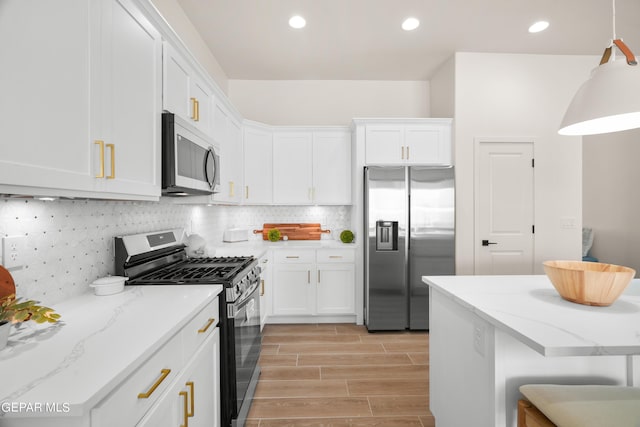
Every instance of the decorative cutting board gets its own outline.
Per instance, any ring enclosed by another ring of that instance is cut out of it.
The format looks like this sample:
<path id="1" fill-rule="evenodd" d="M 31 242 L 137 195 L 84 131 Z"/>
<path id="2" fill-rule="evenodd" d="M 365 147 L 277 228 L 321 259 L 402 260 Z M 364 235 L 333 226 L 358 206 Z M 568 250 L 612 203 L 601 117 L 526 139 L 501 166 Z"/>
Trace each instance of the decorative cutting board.
<path id="1" fill-rule="evenodd" d="M 15 284 L 13 278 L 9 272 L 2 266 L 0 266 L 0 299 L 9 295 L 15 294 L 16 292 Z"/>
<path id="2" fill-rule="evenodd" d="M 264 240 L 268 240 L 268 234 L 269 230 L 276 228 L 281 232 L 281 241 L 285 235 L 289 240 L 320 240 L 323 233 L 330 233 L 330 230 L 322 230 L 320 223 L 265 223 L 262 230 L 254 230 L 253 234 L 262 234 Z"/>

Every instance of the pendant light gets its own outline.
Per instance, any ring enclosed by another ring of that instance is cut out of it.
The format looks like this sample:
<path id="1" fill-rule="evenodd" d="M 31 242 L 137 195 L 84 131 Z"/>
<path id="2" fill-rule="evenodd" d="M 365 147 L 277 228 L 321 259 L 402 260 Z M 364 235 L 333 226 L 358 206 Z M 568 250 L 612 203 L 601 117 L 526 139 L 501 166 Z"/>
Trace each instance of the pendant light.
<path id="1" fill-rule="evenodd" d="M 634 55 L 621 39 L 616 39 L 615 26 L 615 0 L 613 0 L 613 38 L 610 46 L 606 48 L 598 67 L 592 70 L 590 78 L 582 85 L 574 97 L 567 110 L 563 119 L 558 133 L 562 135 L 589 135 L 613 132 L 636 128 L 640 128 L 640 70 Z M 624 59 L 615 60 L 614 46 L 624 54 Z"/>

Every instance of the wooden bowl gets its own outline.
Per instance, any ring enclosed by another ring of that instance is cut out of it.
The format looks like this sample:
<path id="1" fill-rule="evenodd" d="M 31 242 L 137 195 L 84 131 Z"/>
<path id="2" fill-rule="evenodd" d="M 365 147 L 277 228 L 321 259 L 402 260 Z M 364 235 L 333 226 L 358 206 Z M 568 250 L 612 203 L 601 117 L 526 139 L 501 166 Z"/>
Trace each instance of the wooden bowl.
<path id="1" fill-rule="evenodd" d="M 581 304 L 595 306 L 609 306 L 620 296 L 635 275 L 635 270 L 631 268 L 617 265 L 593 262 L 573 261 L 547 261 L 543 263 L 545 272 L 560 295 L 566 300 Z"/>

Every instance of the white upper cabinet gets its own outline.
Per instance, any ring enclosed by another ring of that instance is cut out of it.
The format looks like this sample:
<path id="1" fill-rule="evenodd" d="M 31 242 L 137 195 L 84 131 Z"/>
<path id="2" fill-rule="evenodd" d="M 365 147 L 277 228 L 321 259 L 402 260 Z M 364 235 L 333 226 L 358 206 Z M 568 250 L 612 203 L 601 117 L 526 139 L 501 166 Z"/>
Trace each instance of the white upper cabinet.
<path id="1" fill-rule="evenodd" d="M 322 204 L 348 205 L 352 203 L 351 196 L 351 135 L 348 130 L 342 131 L 318 131 L 313 133 L 313 203 Z"/>
<path id="2" fill-rule="evenodd" d="M 242 182 L 243 172 L 242 149 L 242 130 L 240 124 L 236 122 L 221 103 L 215 103 L 213 120 L 214 138 L 221 148 L 220 160 L 220 191 L 213 196 L 213 201 L 220 201 L 228 203 L 240 203 L 242 199 Z"/>
<path id="3" fill-rule="evenodd" d="M 420 124 L 367 124 L 365 134 L 365 163 L 371 165 L 450 165 L 452 160 L 451 131 L 451 119 L 424 119 Z"/>
<path id="4" fill-rule="evenodd" d="M 273 137 L 273 203 L 278 204 L 308 204 L 313 202 L 313 196 L 312 167 L 313 163 L 312 132 L 279 132 L 275 131 Z"/>
<path id="5" fill-rule="evenodd" d="M 213 132 L 214 109 L 213 90 L 209 85 L 199 78 L 193 68 L 171 44 L 166 41 L 163 45 L 163 66 L 164 70 L 163 91 L 163 109 L 171 112 L 190 122 L 196 127 L 207 135 L 212 136 Z"/>
<path id="6" fill-rule="evenodd" d="M 274 149 L 273 156 L 274 172 L 274 204 L 301 204 L 344 205 L 351 204 L 351 138 L 348 130 L 332 130 L 315 129 L 308 131 L 274 131 Z"/>
<path id="7" fill-rule="evenodd" d="M 243 131 L 244 186 L 243 202 L 247 204 L 271 204 L 273 201 L 273 183 L 272 179 L 273 171 L 273 163 L 272 132 L 265 128 L 249 125 L 245 125 Z"/>
<path id="8" fill-rule="evenodd" d="M 159 146 L 161 99 L 161 43 L 159 34 L 133 3 L 123 0 L 94 1 L 82 0 L 39 1 L 3 0 L 0 16 L 0 56 L 5 66 L 0 67 L 0 112 L 3 118 L 3 136 L 0 140 L 0 193 L 80 197 L 156 200 L 160 197 Z"/>

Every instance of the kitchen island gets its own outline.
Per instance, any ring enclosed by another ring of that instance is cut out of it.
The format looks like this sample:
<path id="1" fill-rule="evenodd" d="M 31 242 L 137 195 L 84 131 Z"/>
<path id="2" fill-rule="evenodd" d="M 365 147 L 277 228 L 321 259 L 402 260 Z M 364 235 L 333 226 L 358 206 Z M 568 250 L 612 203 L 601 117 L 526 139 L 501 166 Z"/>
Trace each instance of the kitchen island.
<path id="1" fill-rule="evenodd" d="M 633 280 L 622 296 L 609 307 L 593 307 L 572 303 L 562 299 L 545 275 L 533 276 L 423 276 L 423 280 L 430 288 L 430 407 L 439 427 L 473 426 L 516 426 L 516 403 L 519 396 L 519 385 L 534 383 L 640 385 L 640 280 Z"/>

